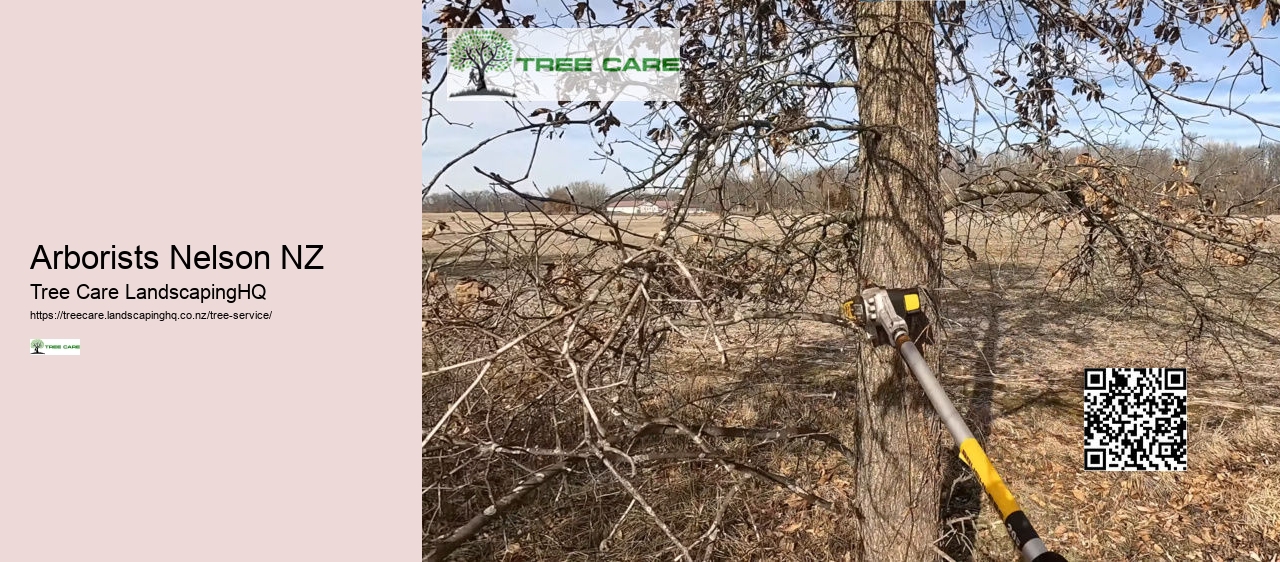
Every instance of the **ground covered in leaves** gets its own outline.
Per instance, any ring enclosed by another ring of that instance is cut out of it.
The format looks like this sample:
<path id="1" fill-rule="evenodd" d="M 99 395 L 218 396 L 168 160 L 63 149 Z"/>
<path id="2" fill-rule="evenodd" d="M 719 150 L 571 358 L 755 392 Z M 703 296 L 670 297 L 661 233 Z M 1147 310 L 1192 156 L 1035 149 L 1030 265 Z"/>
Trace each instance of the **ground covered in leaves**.
<path id="1" fill-rule="evenodd" d="M 1241 323 L 1202 327 L 1170 289 L 1154 289 L 1127 304 L 1103 287 L 1054 290 L 1060 279 L 1045 241 L 997 233 L 962 239 L 978 260 L 955 247 L 949 250 L 947 284 L 939 293 L 944 319 L 942 381 L 1046 542 L 1071 560 L 1280 560 L 1280 287 L 1252 285 L 1239 268 L 1209 260 L 1204 264 L 1226 312 Z M 821 561 L 850 559 L 850 528 L 858 510 L 853 487 L 859 470 L 847 463 L 838 443 L 852 434 L 846 409 L 855 333 L 832 325 L 793 322 L 734 325 L 723 334 L 730 362 L 722 364 L 714 342 L 692 330 L 673 334 L 669 347 L 646 367 L 664 382 L 662 392 L 645 397 L 644 408 L 706 427 L 784 430 L 780 435 L 704 433 L 738 467 L 755 467 L 786 480 L 785 484 L 763 478 L 730 479 L 725 464 L 690 458 L 631 473 L 631 482 L 699 560 Z M 519 510 L 452 555 L 455 560 L 647 560 L 672 558 L 667 539 L 624 492 L 606 485 L 597 467 L 587 463 L 536 494 Z M 1186 367 L 1189 375 L 1189 469 L 1184 472 L 1088 472 L 1083 470 L 1083 369 L 1087 367 Z M 936 546 L 943 560 L 1016 561 L 998 515 L 967 472 L 955 463 L 942 491 L 944 532 Z M 512 482 L 494 481 L 495 497 Z"/>

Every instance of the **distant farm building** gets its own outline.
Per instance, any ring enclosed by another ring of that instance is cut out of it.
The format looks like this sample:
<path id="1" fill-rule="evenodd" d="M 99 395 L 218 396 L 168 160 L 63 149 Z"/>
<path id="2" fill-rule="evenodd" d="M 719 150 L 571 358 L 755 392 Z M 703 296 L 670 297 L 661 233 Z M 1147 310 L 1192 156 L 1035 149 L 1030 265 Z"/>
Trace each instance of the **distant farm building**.
<path id="1" fill-rule="evenodd" d="M 610 204 L 608 208 L 611 214 L 640 215 L 663 215 L 674 211 L 677 206 L 676 202 L 660 200 L 623 199 Z M 687 214 L 705 214 L 708 210 L 698 207 L 686 207 Z"/>
<path id="2" fill-rule="evenodd" d="M 615 214 L 648 215 L 663 213 L 664 209 L 655 202 L 638 200 L 621 200 L 610 204 L 609 209 L 610 213 Z"/>

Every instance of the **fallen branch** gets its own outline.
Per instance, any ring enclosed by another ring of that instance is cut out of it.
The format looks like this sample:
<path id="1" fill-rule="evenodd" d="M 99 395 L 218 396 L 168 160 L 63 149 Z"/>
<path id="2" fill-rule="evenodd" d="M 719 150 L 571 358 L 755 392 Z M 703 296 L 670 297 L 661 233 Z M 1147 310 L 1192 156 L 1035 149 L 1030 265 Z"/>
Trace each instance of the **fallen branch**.
<path id="1" fill-rule="evenodd" d="M 717 461 L 721 466 L 730 471 L 741 472 L 758 479 L 778 485 L 804 498 L 809 502 L 829 510 L 834 506 L 828 501 L 805 489 L 798 484 L 782 476 L 774 474 L 761 468 L 741 462 L 728 459 L 718 453 L 705 441 L 700 437 L 700 433 L 694 431 L 677 421 L 666 419 L 658 422 L 663 424 L 690 438 L 700 449 L 702 453 L 698 458 Z"/>
<path id="2" fill-rule="evenodd" d="M 713 426 L 700 426 L 690 430 L 699 435 L 732 439 L 756 439 L 770 441 L 789 441 L 795 439 L 806 439 L 820 442 L 836 449 L 852 460 L 852 452 L 838 439 L 828 433 L 807 427 L 779 428 L 772 429 Z M 685 434 L 681 424 L 667 419 L 658 419 L 645 423 L 637 432 L 635 438 L 651 435 L 674 434 Z"/>
<path id="3" fill-rule="evenodd" d="M 490 522 L 506 514 L 515 507 L 532 491 L 536 489 L 552 478 L 568 470 L 568 462 L 563 461 L 541 468 L 523 480 L 512 490 L 457 529 L 447 537 L 437 542 L 434 548 L 423 558 L 423 562 L 441 562 L 462 544 L 476 535 Z"/>
<path id="4" fill-rule="evenodd" d="M 631 482 L 625 478 L 605 456 L 600 448 L 596 450 L 598 457 L 608 470 L 641 508 L 648 514 L 655 524 L 673 544 L 679 551 L 684 562 L 694 562 L 687 546 L 683 544 L 671 529 L 641 495 Z"/>
<path id="5" fill-rule="evenodd" d="M 747 313 L 735 314 L 734 318 L 715 321 L 711 325 L 703 321 L 685 320 L 672 322 L 675 326 L 688 327 L 705 327 L 709 325 L 720 327 L 732 325 L 747 321 L 758 320 L 807 321 L 824 323 L 846 328 L 856 328 L 853 324 L 844 318 L 833 314 L 801 312 L 756 311 Z"/>

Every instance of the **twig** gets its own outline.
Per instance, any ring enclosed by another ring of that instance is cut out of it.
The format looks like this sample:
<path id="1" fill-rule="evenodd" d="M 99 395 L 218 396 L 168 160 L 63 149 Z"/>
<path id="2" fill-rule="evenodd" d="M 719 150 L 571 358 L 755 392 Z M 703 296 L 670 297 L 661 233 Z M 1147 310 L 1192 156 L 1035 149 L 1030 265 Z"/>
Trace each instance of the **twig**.
<path id="1" fill-rule="evenodd" d="M 597 449 L 597 456 L 619 483 L 652 519 L 659 528 L 680 552 L 682 559 L 686 562 L 694 562 L 689 550 L 678 538 L 670 528 L 638 492 L 632 483 L 623 476 L 604 455 L 602 450 Z"/>

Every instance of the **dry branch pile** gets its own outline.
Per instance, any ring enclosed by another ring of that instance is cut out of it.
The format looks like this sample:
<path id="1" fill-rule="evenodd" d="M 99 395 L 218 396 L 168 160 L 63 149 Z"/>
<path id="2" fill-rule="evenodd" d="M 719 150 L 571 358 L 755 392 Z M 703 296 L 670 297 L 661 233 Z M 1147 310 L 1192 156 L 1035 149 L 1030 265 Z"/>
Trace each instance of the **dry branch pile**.
<path id="1" fill-rule="evenodd" d="M 839 439 L 816 428 L 747 428 L 716 425 L 670 395 L 679 380 L 657 364 L 670 360 L 672 346 L 710 344 L 709 366 L 724 364 L 759 337 L 729 329 L 738 323 L 796 319 L 842 324 L 829 310 L 805 310 L 802 305 L 828 304 L 812 298 L 841 273 L 841 261 L 814 258 L 846 252 L 835 217 L 778 218 L 769 235 L 742 239 L 726 221 L 668 225 L 644 246 L 631 242 L 643 237 L 609 220 L 549 216 L 490 219 L 437 244 L 472 244 L 468 253 L 424 252 L 424 458 L 428 467 L 423 498 L 436 507 L 423 515 L 433 559 L 441 559 L 533 494 L 591 493 L 572 502 L 611 514 L 621 524 L 620 506 L 652 525 L 668 549 L 681 555 L 709 547 L 717 534 L 714 513 L 706 514 L 700 538 L 691 540 L 686 520 L 677 529 L 668 508 L 641 494 L 640 486 L 668 470 L 693 463 L 716 467 L 730 479 L 720 483 L 737 489 L 748 483 L 785 490 L 816 506 L 832 506 L 774 467 L 760 464 L 736 442 L 771 443 L 777 448 L 820 446 L 839 458 L 845 451 Z M 453 271 L 476 272 L 450 286 Z M 608 536 L 596 538 L 596 547 L 604 551 Z"/>

